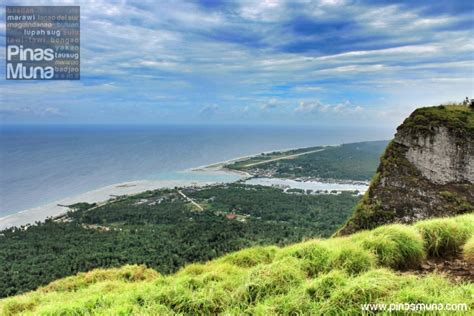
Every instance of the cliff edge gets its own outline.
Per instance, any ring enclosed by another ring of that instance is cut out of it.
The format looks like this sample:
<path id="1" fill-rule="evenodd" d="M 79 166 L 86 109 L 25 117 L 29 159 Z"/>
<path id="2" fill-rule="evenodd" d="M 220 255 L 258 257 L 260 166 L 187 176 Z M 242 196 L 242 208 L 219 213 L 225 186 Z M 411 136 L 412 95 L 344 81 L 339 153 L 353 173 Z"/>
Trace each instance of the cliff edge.
<path id="1" fill-rule="evenodd" d="M 337 235 L 346 235 L 362 229 L 370 229 L 384 224 L 396 222 L 410 223 L 423 219 L 474 212 L 474 111 L 466 105 L 444 105 L 417 109 L 398 127 L 394 140 L 388 145 L 368 191 L 356 208 L 353 215 Z"/>

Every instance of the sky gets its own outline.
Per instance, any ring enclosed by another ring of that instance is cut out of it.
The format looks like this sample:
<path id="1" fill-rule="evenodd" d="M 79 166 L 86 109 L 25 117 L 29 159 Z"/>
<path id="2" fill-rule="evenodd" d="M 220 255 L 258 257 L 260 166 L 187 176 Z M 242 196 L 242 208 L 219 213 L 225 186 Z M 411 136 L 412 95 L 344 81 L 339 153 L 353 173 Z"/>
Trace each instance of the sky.
<path id="1" fill-rule="evenodd" d="M 2 5 L 81 5 L 81 81 L 5 81 L 5 63 L 0 63 L 0 119 L 1 123 L 61 123 L 152 124 L 173 123 L 196 124 L 295 124 L 345 126 L 397 126 L 414 108 L 474 97 L 474 1 L 453 1 L 354 1 L 348 0 L 286 1 L 275 0 L 247 1 L 110 1 L 5 0 Z M 5 11 L 3 6 L 0 11 L 0 57 L 5 58 Z"/>

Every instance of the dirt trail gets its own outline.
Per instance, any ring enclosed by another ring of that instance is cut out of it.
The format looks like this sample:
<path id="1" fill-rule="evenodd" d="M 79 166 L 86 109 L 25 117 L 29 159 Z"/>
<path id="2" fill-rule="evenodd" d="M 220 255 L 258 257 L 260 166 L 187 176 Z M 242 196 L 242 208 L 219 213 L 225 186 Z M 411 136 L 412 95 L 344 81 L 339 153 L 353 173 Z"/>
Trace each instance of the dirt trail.
<path id="1" fill-rule="evenodd" d="M 441 273 L 445 274 L 447 277 L 456 282 L 464 282 L 462 281 L 474 282 L 474 263 L 468 262 L 461 257 L 450 257 L 446 258 L 429 258 L 426 262 L 422 264 L 418 270 L 413 272 L 421 274 L 426 274 L 434 272 Z"/>

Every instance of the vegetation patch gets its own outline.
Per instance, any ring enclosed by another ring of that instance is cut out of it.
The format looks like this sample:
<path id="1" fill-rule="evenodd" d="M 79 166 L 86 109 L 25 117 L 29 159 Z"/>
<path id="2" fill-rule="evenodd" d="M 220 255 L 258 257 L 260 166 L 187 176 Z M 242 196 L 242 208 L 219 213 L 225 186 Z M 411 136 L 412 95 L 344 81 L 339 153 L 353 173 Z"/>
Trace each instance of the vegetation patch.
<path id="1" fill-rule="evenodd" d="M 270 246 L 268 247 L 256 247 L 245 249 L 239 252 L 234 253 L 224 256 L 221 260 L 225 262 L 231 263 L 241 267 L 251 267 L 260 264 L 268 264 L 272 262 L 278 247 Z"/>
<path id="2" fill-rule="evenodd" d="M 272 159 L 294 154 L 292 151 L 275 153 L 271 155 L 262 155 L 256 156 L 240 161 L 225 166 L 226 168 L 248 172 L 254 175 L 265 176 L 272 176 L 282 178 L 314 178 L 325 179 L 356 180 L 362 181 L 371 179 L 376 170 L 380 156 L 387 145 L 387 141 L 375 141 L 371 142 L 365 142 L 346 144 L 339 146 L 330 146 L 309 148 L 305 151 L 310 153 L 286 159 L 270 161 Z M 269 162 L 262 163 L 264 160 Z"/>
<path id="3" fill-rule="evenodd" d="M 292 288 L 297 287 L 304 281 L 304 274 L 300 268 L 300 263 L 297 259 L 291 258 L 286 258 L 267 265 L 261 265 L 256 267 L 249 273 L 249 277 L 244 287 L 244 296 L 248 302 L 254 302 L 266 297 L 289 293 Z"/>
<path id="4" fill-rule="evenodd" d="M 414 225 L 421 233 L 425 243 L 425 247 L 429 255 L 436 256 L 443 256 L 454 255 L 460 252 L 461 248 L 472 235 L 474 231 L 471 223 L 466 223 L 464 219 L 468 217 L 462 216 L 458 220 L 449 218 L 447 219 L 434 219 L 420 222 Z"/>
<path id="5" fill-rule="evenodd" d="M 348 275 L 344 271 L 338 270 L 334 270 L 326 274 L 321 275 L 317 278 L 311 281 L 306 287 L 306 292 L 312 300 L 321 302 L 329 298 L 334 292 L 343 287 L 347 284 L 348 280 Z"/>
<path id="6" fill-rule="evenodd" d="M 463 248 L 463 256 L 466 261 L 470 264 L 474 265 L 474 236 L 467 241 Z"/>
<path id="7" fill-rule="evenodd" d="M 310 277 L 316 276 L 319 273 L 325 271 L 329 268 L 331 253 L 328 247 L 318 240 L 313 240 L 311 241 L 288 247 L 284 249 L 280 252 L 280 257 L 286 257 L 288 256 L 296 258 L 300 260 L 301 267 L 306 273 Z"/>
<path id="8" fill-rule="evenodd" d="M 432 107 L 427 107 L 416 109 L 403 123 L 398 130 L 412 135 L 417 135 L 432 136 L 436 133 L 438 126 L 444 126 L 453 133 L 460 139 L 469 139 L 465 137 L 474 138 L 474 111 L 470 110 L 467 106 L 453 104 L 451 105 L 443 105 Z"/>
<path id="9" fill-rule="evenodd" d="M 406 260 L 416 262 L 435 249 L 437 254 L 445 253 L 447 245 L 455 245 L 464 250 L 464 256 L 472 255 L 474 224 L 474 214 L 424 221 L 412 226 L 390 225 L 344 237 L 312 240 L 284 247 L 257 247 L 244 250 L 204 264 L 192 264 L 169 276 L 163 276 L 142 266 L 125 266 L 121 268 L 106 270 L 101 269 L 56 281 L 45 287 L 25 294 L 0 300 L 0 315 L 171 315 L 215 315 L 357 315 L 361 313 L 361 304 L 375 303 L 390 304 L 394 302 L 411 304 L 426 303 L 464 304 L 471 310 L 474 306 L 474 283 L 454 283 L 442 274 L 432 273 L 421 275 L 395 270 L 405 266 L 400 262 Z M 264 253 L 257 261 L 249 261 L 249 256 L 256 255 L 259 250 Z M 318 268 L 308 274 L 307 262 L 313 262 Z M 392 241 L 387 245 L 381 242 L 382 237 Z M 420 247 L 420 236 L 423 236 L 424 247 Z M 469 237 L 463 238 L 466 231 L 471 232 Z M 449 227 L 444 231 L 439 231 L 439 227 Z M 397 255 L 394 245 L 399 245 Z"/>
<path id="10" fill-rule="evenodd" d="M 406 225 L 394 224 L 396 225 L 383 226 L 376 229 L 364 240 L 363 245 L 366 249 L 372 250 L 375 254 L 380 265 L 397 269 L 401 269 L 414 268 L 421 264 L 424 257 L 424 244 L 420 233 L 414 228 Z"/>
<path id="11" fill-rule="evenodd" d="M 375 257 L 372 253 L 365 250 L 358 245 L 343 245 L 339 250 L 338 248 L 331 261 L 331 267 L 335 269 L 339 269 L 343 270 L 352 275 L 358 274 L 365 271 L 369 270 L 375 266 Z"/>

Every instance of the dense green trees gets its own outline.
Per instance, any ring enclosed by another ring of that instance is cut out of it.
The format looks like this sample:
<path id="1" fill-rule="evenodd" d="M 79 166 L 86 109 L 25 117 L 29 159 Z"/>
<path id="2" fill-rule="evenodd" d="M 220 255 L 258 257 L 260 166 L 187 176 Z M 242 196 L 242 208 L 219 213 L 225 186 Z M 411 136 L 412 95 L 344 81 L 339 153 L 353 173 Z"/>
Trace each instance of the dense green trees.
<path id="1" fill-rule="evenodd" d="M 160 190 L 120 199 L 98 208 L 89 209 L 92 205 L 78 205 L 75 212 L 69 213 L 70 222 L 56 222 L 52 221 L 22 229 L 10 229 L 0 232 L 0 297 L 8 296 L 33 289 L 58 278 L 97 267 L 116 267 L 128 263 L 142 263 L 163 273 L 173 272 L 188 262 L 205 261 L 228 252 L 259 244 L 286 244 L 296 242 L 308 237 L 329 236 L 346 220 L 358 198 L 349 193 L 338 195 L 300 195 L 286 194 L 275 188 L 232 184 L 208 187 L 200 190 L 184 189 L 185 193 L 205 207 L 205 212 L 198 212 L 173 190 Z M 227 219 L 224 215 L 232 212 L 237 214 L 236 219 Z"/>
<path id="2" fill-rule="evenodd" d="M 233 169 L 243 170 L 258 174 L 267 171 L 272 173 L 274 177 L 287 178 L 307 177 L 320 178 L 326 178 L 350 180 L 370 180 L 379 164 L 380 158 L 388 142 L 386 141 L 376 141 L 372 142 L 366 142 L 347 144 L 336 146 L 327 147 L 322 151 L 299 156 L 291 159 L 280 160 L 249 167 L 244 167 L 248 163 L 244 161 L 226 167 Z M 252 157 L 248 162 L 253 162 Z"/>

